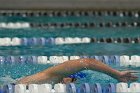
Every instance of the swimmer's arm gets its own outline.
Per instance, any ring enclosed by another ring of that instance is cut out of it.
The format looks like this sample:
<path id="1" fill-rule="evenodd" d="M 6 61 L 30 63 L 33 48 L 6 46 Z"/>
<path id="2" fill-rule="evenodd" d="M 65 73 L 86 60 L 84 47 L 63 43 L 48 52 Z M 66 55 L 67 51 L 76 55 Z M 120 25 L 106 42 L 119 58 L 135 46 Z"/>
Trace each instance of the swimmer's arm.
<path id="1" fill-rule="evenodd" d="M 24 78 L 18 81 L 17 83 L 22 83 L 26 84 L 35 83 L 42 83 L 50 81 L 53 81 L 55 83 L 59 83 L 63 78 L 75 73 L 80 71 L 88 69 L 91 70 L 102 72 L 111 76 L 114 78 L 116 78 L 120 73 L 120 72 L 106 65 L 105 64 L 94 59 L 90 59 L 86 58 L 87 59 L 80 59 L 67 61 L 63 63 L 56 66 L 50 68 L 38 73 Z"/>
<path id="2" fill-rule="evenodd" d="M 94 59 L 89 59 L 87 58 L 85 59 L 71 60 L 50 68 L 38 73 L 31 76 L 26 77 L 20 80 L 18 83 L 23 83 L 27 84 L 34 83 L 43 83 L 51 81 L 54 83 L 59 83 L 63 78 L 80 71 L 85 70 L 87 69 L 101 72 L 111 76 L 112 77 L 120 81 L 124 81 L 135 80 L 138 78 L 135 76 L 131 75 L 131 72 L 121 72 L 110 67 L 101 62 Z"/>
<path id="3" fill-rule="evenodd" d="M 112 68 L 101 62 L 94 59 L 93 59 L 83 58 L 85 59 L 72 60 L 64 62 L 64 63 L 57 66 L 51 68 L 45 71 L 47 72 L 49 71 L 51 73 L 57 76 L 60 76 L 60 78 L 66 77 L 77 72 L 84 70 L 91 70 L 101 72 L 106 74 L 112 77 L 117 79 L 117 78 L 121 73 L 121 72 Z"/>
<path id="4" fill-rule="evenodd" d="M 121 72 L 110 67 L 105 64 L 104 63 L 94 59 L 90 59 L 86 58 L 88 59 L 81 59 L 68 61 L 64 63 L 53 68 L 51 68 L 47 71 L 51 70 L 49 71 L 54 73 L 54 75 L 61 77 L 61 78 L 66 77 L 74 73 L 84 70 L 88 69 L 91 70 L 101 72 L 106 74 L 118 80 L 119 81 L 123 82 L 134 81 L 138 80 L 138 77 L 132 74 L 133 73 L 137 73 L 133 71 L 121 71 Z"/>

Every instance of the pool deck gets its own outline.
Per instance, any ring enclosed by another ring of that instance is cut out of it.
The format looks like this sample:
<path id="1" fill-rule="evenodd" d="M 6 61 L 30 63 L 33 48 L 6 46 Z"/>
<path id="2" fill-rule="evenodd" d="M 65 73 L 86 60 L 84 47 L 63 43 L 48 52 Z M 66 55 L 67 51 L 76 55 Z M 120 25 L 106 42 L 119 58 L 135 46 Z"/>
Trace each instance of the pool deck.
<path id="1" fill-rule="evenodd" d="M 37 10 L 56 9 L 60 10 L 63 9 L 61 10 L 68 9 L 72 10 L 75 9 L 94 9 L 98 10 L 96 9 L 103 10 L 107 9 L 110 10 L 122 10 L 120 9 L 129 10 L 140 10 L 140 0 L 0 0 L 0 10 L 34 10 L 39 9 Z"/>

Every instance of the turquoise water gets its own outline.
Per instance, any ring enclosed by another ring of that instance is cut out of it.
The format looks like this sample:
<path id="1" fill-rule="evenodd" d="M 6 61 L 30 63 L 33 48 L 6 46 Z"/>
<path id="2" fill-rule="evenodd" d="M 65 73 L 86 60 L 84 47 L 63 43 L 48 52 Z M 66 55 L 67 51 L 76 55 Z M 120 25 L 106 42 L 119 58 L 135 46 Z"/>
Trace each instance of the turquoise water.
<path id="1" fill-rule="evenodd" d="M 123 55 L 140 55 L 140 45 L 138 44 L 104 44 L 106 43 L 99 44 L 93 43 L 95 44 L 85 44 L 65 45 L 48 45 L 44 47 L 41 46 L 29 47 L 0 47 L 0 55 L 2 56 L 15 55 L 44 55 L 48 56 L 57 55 L 64 55 L 68 56 L 75 55 Z M 86 29 L 75 28 L 57 29 L 53 28 L 47 29 L 37 29 L 33 28 L 25 29 L 17 29 L 19 30 L 11 29 L 0 29 L 0 37 L 98 37 L 96 38 L 103 37 L 139 37 L 140 35 L 140 28 L 136 27 L 130 28 L 123 27 L 125 28 L 98 28 L 90 29 L 84 28 Z M 95 23 L 102 22 L 125 22 L 123 21 L 132 22 L 139 21 L 139 18 L 123 17 L 124 18 L 118 17 L 107 16 L 103 17 L 52 17 L 6 17 L 0 16 L 0 22 L 36 22 L 40 23 L 55 22 L 97 22 Z M 15 65 L 1 65 L 0 68 L 0 83 L 7 83 L 11 82 L 16 79 L 29 75 L 33 74 L 48 68 L 52 66 L 52 65 L 37 65 L 25 64 L 27 65 L 22 64 L 22 65 L 17 64 Z M 96 82 L 104 84 L 107 83 L 116 83 L 118 82 L 114 79 L 104 74 L 99 73 L 92 71 L 94 72 L 87 70 L 89 71 L 83 71 L 89 75 L 85 78 L 77 81 L 76 83 L 79 84 L 87 82 L 90 83 L 96 83 Z M 133 69 L 138 71 L 139 69 L 140 68 L 122 68 L 124 69 Z M 119 67 L 111 66 L 118 70 L 123 69 Z"/>
<path id="2" fill-rule="evenodd" d="M 1 65 L 0 68 L 1 68 L 0 71 L 1 76 L 0 77 L 0 84 L 6 84 L 11 83 L 16 81 L 13 80 L 19 79 L 19 78 L 34 74 L 41 71 L 53 66 L 55 65 L 45 65 L 29 64 L 16 64 L 14 65 Z M 75 83 L 78 85 L 82 84 L 86 82 L 90 84 L 97 83 L 101 83 L 103 85 L 109 83 L 118 83 L 118 81 L 109 76 L 105 74 L 94 71 L 88 70 L 86 70 L 81 72 L 87 73 L 85 74 L 88 75 L 84 78 L 80 79 L 78 79 Z M 112 66 L 114 69 L 123 70 L 131 70 L 140 71 L 140 68 L 124 68 L 120 67 Z M 139 78 L 140 76 L 139 72 L 137 75 Z M 140 82 L 140 78 L 139 79 L 137 82 Z"/>
<path id="3" fill-rule="evenodd" d="M 83 16 L 77 17 L 73 16 L 61 17 L 15 17 L 17 16 L 11 17 L 6 17 L 0 16 L 0 21 L 7 22 L 20 22 L 18 21 L 25 22 L 36 22 L 40 23 L 41 21 L 41 23 L 56 22 L 97 22 L 95 23 L 102 22 L 111 22 L 109 21 L 114 22 L 122 22 L 127 21 L 125 22 L 130 22 L 134 21 L 134 22 L 139 20 L 140 18 L 138 17 L 139 18 L 131 17 L 122 17 L 116 16 L 118 17 L 112 16 Z"/>

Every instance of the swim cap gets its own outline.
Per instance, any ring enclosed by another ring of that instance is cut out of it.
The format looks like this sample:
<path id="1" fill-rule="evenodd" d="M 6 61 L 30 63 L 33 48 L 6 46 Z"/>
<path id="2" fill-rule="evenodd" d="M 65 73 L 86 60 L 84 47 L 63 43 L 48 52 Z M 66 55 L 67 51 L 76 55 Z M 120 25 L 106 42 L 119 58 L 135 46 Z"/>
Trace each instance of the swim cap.
<path id="1" fill-rule="evenodd" d="M 67 77 L 74 78 L 85 78 L 86 76 L 86 74 L 82 72 L 78 72 L 78 73 L 73 74 Z"/>

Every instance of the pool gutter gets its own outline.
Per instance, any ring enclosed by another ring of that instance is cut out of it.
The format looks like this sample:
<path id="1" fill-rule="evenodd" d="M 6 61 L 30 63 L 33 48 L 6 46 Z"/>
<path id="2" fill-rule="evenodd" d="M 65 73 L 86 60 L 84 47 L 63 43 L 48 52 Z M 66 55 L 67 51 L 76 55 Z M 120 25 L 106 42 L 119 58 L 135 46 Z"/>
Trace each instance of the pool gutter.
<path id="1" fill-rule="evenodd" d="M 79 9 L 84 10 L 94 10 L 92 9 L 97 10 L 140 10 L 140 0 L 0 0 L 0 10 L 54 10 L 52 9 L 57 10 L 75 10 Z"/>

